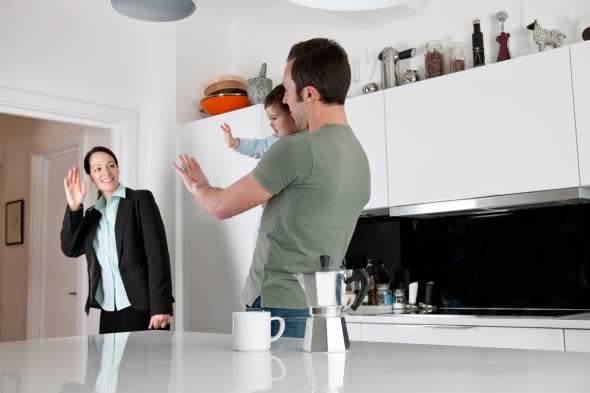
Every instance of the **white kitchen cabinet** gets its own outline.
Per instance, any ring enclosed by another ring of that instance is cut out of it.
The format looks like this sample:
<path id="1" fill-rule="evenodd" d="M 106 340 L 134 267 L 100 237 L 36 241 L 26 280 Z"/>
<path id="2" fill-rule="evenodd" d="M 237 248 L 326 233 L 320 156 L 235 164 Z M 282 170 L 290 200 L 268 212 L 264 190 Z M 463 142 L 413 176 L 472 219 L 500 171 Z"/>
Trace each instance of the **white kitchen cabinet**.
<path id="1" fill-rule="evenodd" d="M 244 281 L 251 263 L 261 208 L 256 208 L 226 220 L 219 220 L 211 216 L 199 207 L 193 197 L 182 186 L 180 190 L 180 203 L 181 221 L 178 236 L 180 240 L 181 254 L 184 276 L 184 292 L 183 297 L 186 322 L 184 326 L 185 330 L 212 332 L 231 332 L 231 312 L 244 309 L 240 296 Z M 243 109 L 189 123 L 179 129 L 178 152 L 188 154 L 196 158 L 213 186 L 226 187 L 251 171 L 258 161 L 242 155 L 228 148 L 224 142 L 220 124 L 227 121 L 231 126 L 235 137 L 258 138 L 268 122 L 261 104 Z"/>
<path id="2" fill-rule="evenodd" d="M 388 207 L 388 200 L 386 146 L 384 107 L 384 100 L 383 91 L 379 91 L 374 93 L 348 98 L 345 105 L 348 120 L 351 127 L 365 151 L 369 161 L 371 176 L 371 197 L 364 210 L 380 209 Z"/>
<path id="3" fill-rule="evenodd" d="M 590 68 L 590 42 L 583 42 L 570 46 L 573 91 L 578 145 L 580 176 L 580 182 L 582 186 L 590 186 L 590 75 L 588 71 Z"/>
<path id="4" fill-rule="evenodd" d="M 346 322 L 347 331 L 348 331 L 349 340 L 352 341 L 361 341 L 361 323 Z"/>
<path id="5" fill-rule="evenodd" d="M 388 171 L 390 204 L 394 206 L 572 187 L 579 186 L 576 134 L 574 121 L 569 49 L 565 47 L 535 54 L 385 90 Z"/>
<path id="6" fill-rule="evenodd" d="M 564 329 L 564 333 L 565 351 L 570 352 L 590 352 L 590 330 L 576 329 Z"/>
<path id="7" fill-rule="evenodd" d="M 533 349 L 544 350 L 564 351 L 562 329 L 502 327 L 473 326 L 451 325 L 433 325 L 381 324 L 363 323 L 361 326 L 360 341 L 417 344 L 503 348 Z"/>

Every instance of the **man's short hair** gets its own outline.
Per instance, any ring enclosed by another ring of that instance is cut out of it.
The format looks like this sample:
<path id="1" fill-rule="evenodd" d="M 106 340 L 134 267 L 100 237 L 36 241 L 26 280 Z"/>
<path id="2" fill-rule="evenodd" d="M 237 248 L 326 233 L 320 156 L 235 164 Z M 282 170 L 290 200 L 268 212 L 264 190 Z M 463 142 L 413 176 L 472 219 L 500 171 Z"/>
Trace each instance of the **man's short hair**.
<path id="1" fill-rule="evenodd" d="M 293 61 L 291 75 L 296 87 L 296 92 L 299 97 L 303 88 L 307 86 L 313 86 L 320 92 L 322 102 L 329 104 L 344 104 L 351 80 L 351 70 L 346 51 L 335 41 L 327 38 L 315 38 L 295 44 L 291 49 L 287 61 Z"/>

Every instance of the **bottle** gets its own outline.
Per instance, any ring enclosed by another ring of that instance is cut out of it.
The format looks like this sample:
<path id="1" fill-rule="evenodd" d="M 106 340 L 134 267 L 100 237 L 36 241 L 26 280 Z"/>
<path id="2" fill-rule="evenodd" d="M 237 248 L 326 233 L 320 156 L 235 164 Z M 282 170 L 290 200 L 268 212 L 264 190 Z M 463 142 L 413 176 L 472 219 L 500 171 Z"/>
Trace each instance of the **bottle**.
<path id="1" fill-rule="evenodd" d="M 435 40 L 431 40 L 426 44 L 425 59 L 425 77 L 426 79 L 438 76 L 443 75 L 444 60 L 444 56 L 442 52 L 442 45 L 441 41 Z"/>
<path id="2" fill-rule="evenodd" d="M 385 305 L 392 304 L 393 300 L 392 293 L 390 289 L 390 275 L 385 267 L 382 259 L 377 259 L 377 265 L 376 272 L 378 281 L 376 286 L 377 294 L 377 305 Z"/>
<path id="3" fill-rule="evenodd" d="M 375 261 L 371 258 L 367 259 L 367 264 L 365 270 L 367 274 L 370 278 L 369 288 L 367 296 L 368 300 L 367 305 L 377 305 L 377 285 L 379 280 L 378 277 L 376 267 L 373 262 Z"/>
<path id="4" fill-rule="evenodd" d="M 389 273 L 385 267 L 384 262 L 381 258 L 376 261 L 376 273 L 378 277 L 378 284 L 386 284 L 388 287 L 389 290 L 390 281 L 390 277 Z"/>
<path id="5" fill-rule="evenodd" d="M 484 48 L 483 35 L 481 31 L 480 23 L 480 19 L 473 20 L 474 31 L 472 35 L 473 62 L 473 66 L 476 67 L 480 66 L 485 65 L 485 57 Z"/>
<path id="6" fill-rule="evenodd" d="M 459 71 L 463 71 L 465 68 L 465 46 L 460 43 L 454 43 L 450 51 L 449 62 L 449 72 L 451 73 Z"/>

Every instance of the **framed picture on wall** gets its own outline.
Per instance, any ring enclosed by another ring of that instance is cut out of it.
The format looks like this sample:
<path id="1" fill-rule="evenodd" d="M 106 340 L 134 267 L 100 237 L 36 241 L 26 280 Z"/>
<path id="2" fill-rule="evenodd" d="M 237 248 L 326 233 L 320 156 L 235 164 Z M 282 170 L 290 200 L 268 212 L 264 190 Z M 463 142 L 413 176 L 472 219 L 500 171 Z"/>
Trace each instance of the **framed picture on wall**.
<path id="1" fill-rule="evenodd" d="M 5 245 L 12 245 L 23 244 L 23 224 L 24 204 L 24 200 L 19 200 L 11 201 L 6 203 L 5 216 Z"/>

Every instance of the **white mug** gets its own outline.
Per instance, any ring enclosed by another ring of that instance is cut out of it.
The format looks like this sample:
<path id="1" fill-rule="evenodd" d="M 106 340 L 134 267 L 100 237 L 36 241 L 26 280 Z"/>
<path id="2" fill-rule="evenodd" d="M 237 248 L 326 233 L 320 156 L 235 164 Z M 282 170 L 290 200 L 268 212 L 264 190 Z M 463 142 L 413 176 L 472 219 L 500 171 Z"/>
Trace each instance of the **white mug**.
<path id="1" fill-rule="evenodd" d="M 271 343 L 281 337 L 284 332 L 285 326 L 285 322 L 283 318 L 279 317 L 271 317 L 270 312 L 264 311 L 247 311 L 245 312 L 233 312 L 232 318 L 233 349 L 237 351 L 262 351 L 269 350 Z M 276 320 L 280 323 L 278 334 L 271 336 L 271 321 Z"/>
<path id="2" fill-rule="evenodd" d="M 278 381 L 283 380 L 286 376 L 286 367 L 280 358 L 271 355 L 271 351 L 259 351 L 255 352 L 233 352 L 233 369 L 234 383 L 238 390 L 236 391 L 258 391 L 271 389 L 273 381 Z"/>

